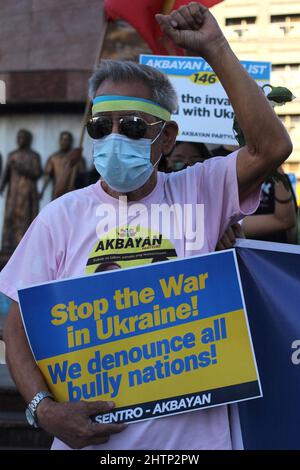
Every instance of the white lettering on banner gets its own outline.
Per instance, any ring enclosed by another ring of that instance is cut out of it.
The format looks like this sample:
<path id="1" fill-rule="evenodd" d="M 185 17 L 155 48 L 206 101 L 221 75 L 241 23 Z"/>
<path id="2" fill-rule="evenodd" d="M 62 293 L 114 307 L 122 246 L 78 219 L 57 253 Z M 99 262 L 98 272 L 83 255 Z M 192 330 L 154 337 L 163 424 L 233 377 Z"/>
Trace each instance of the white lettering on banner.
<path id="1" fill-rule="evenodd" d="M 291 360 L 294 365 L 299 365 L 300 363 L 300 340 L 294 340 L 291 346 L 292 349 L 294 349 L 296 350 L 292 353 Z"/>
<path id="2" fill-rule="evenodd" d="M 268 65 L 262 65 L 254 64 L 246 65 L 248 64 L 243 64 L 244 68 L 248 71 L 249 74 L 263 74 L 268 67 Z"/>
<path id="3" fill-rule="evenodd" d="M 181 71 L 185 70 L 196 71 L 211 71 L 212 69 L 208 63 L 201 59 L 196 60 L 174 59 L 169 59 L 151 58 L 146 61 L 146 65 L 156 68 L 161 69 L 173 70 L 174 72 L 177 70 Z M 250 63 L 245 63 L 241 63 L 250 75 L 263 75 L 267 71 L 269 66 L 268 64 Z"/>
<path id="4" fill-rule="evenodd" d="M 197 71 L 201 71 L 207 69 L 207 65 L 210 70 L 210 65 L 206 64 L 206 68 L 203 67 L 204 63 L 199 61 L 199 62 L 188 60 L 177 60 L 157 59 L 150 59 L 147 61 L 147 65 L 155 68 L 164 69 L 186 70 Z"/>
<path id="5" fill-rule="evenodd" d="M 157 403 L 153 411 L 152 415 L 166 413 L 189 409 L 211 403 L 211 393 L 207 394 L 197 395 L 191 397 L 187 397 L 173 400 L 165 401 L 161 403 Z"/>
<path id="6" fill-rule="evenodd" d="M 99 415 L 95 416 L 95 421 L 98 423 L 110 424 L 111 423 L 117 423 L 125 420 L 136 419 L 140 418 L 143 414 L 143 409 L 140 407 L 136 407 L 134 408 L 122 410 L 117 410 L 112 412 Z"/>
<path id="7" fill-rule="evenodd" d="M 176 399 L 163 401 L 156 404 L 152 412 L 152 415 L 159 415 L 167 413 L 173 413 L 195 408 L 205 405 L 211 404 L 211 393 L 202 393 L 204 394 L 199 394 Z M 144 413 L 146 418 L 152 410 L 144 410 L 138 406 L 133 408 L 122 409 L 103 414 L 98 415 L 94 418 L 97 423 L 108 424 L 121 422 L 125 420 L 136 419 L 142 418 Z"/>

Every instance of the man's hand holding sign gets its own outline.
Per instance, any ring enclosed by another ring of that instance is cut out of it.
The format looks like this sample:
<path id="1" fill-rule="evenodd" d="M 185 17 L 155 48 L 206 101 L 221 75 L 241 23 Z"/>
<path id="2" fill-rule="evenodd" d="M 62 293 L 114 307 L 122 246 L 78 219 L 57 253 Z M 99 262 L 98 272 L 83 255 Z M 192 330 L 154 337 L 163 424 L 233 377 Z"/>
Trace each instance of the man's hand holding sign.
<path id="1" fill-rule="evenodd" d="M 19 290 L 19 298 L 26 330 L 36 361 L 57 401 L 62 402 L 102 399 L 115 401 L 116 409 L 106 410 L 95 418 L 97 422 L 106 424 L 141 421 L 260 396 L 260 390 L 238 281 L 233 253 L 229 252 L 171 261 L 163 264 L 153 264 L 143 267 L 104 273 L 95 277 L 90 276 L 31 287 Z M 40 331 L 47 331 L 47 339 L 41 340 Z M 33 297 L 36 304 L 32 308 Z M 36 312 L 40 315 L 37 321 Z"/>
<path id="2" fill-rule="evenodd" d="M 205 58 L 217 74 L 228 95 L 248 144 L 238 152 L 237 161 L 238 189 L 236 183 L 236 174 L 223 169 L 227 162 L 214 164 L 224 176 L 218 200 L 223 204 L 217 215 L 218 223 L 206 237 L 208 241 L 204 252 L 213 251 L 219 238 L 231 220 L 247 211 L 252 212 L 256 193 L 261 183 L 287 158 L 291 151 L 291 142 L 282 125 L 257 86 L 249 77 L 232 52 L 217 23 L 209 10 L 195 2 L 167 15 L 158 15 L 157 19 L 162 29 L 175 44 Z M 168 418 L 155 421 L 152 432 L 138 424 L 129 427 L 124 432 L 125 425 L 93 423 L 89 416 L 110 411 L 115 404 L 106 401 L 57 403 L 50 398 L 44 398 L 37 407 L 38 424 L 72 448 L 80 448 L 90 445 L 102 444 L 115 434 L 123 431 L 119 436 L 126 436 L 122 443 L 124 449 L 143 448 L 142 437 L 137 436 L 139 428 L 149 433 L 145 442 L 149 445 L 158 433 L 161 440 L 167 439 L 168 431 L 162 431 L 163 422 L 168 423 Z M 40 246 L 49 238 L 49 243 L 42 252 L 49 265 L 41 278 L 18 278 L 19 285 L 31 285 L 63 278 L 62 272 L 67 272 L 67 277 L 77 277 L 83 274 L 75 270 L 64 268 L 71 258 L 78 260 L 83 251 L 88 255 L 83 241 L 75 251 L 70 238 L 79 230 L 83 239 L 94 236 L 95 226 L 90 234 L 84 234 L 89 221 L 82 222 L 88 210 L 88 202 L 78 216 L 78 207 L 80 196 L 76 196 L 76 216 L 72 222 L 67 200 L 56 201 L 57 207 L 65 201 L 69 214 L 69 219 L 56 219 L 45 235 L 40 232 Z M 48 391 L 47 385 L 33 358 L 22 324 L 18 305 L 15 301 L 8 318 L 5 335 L 7 350 L 7 362 L 18 387 L 28 404 L 39 391 Z M 168 153 L 174 144 L 177 132 L 176 124 L 163 116 L 159 122 L 156 114 L 148 112 L 148 122 L 145 118 L 145 136 L 151 139 L 151 175 L 142 186 L 131 191 L 116 192 L 103 177 L 101 188 L 114 199 L 121 194 L 128 195 L 129 200 L 143 200 L 157 185 L 157 164 L 162 153 Z M 172 431 L 181 433 L 174 442 L 177 448 L 199 449 L 206 437 L 206 448 L 230 448 L 230 433 L 227 424 L 227 410 L 207 413 L 198 441 L 191 437 L 188 442 L 184 440 L 191 428 L 194 436 L 199 435 L 195 422 L 193 426 L 180 420 L 173 424 Z M 97 97 L 106 99 L 120 95 L 127 102 L 150 102 L 155 96 L 150 84 L 139 78 L 135 82 L 128 76 L 127 81 L 121 83 L 108 77 L 100 84 L 96 93 Z M 9 265 L 2 273 L 3 279 L 2 290 L 16 300 L 16 296 L 6 286 L 13 282 L 5 276 L 14 269 L 20 272 L 19 265 L 23 250 L 34 251 L 36 247 L 21 244 L 16 258 L 12 257 Z M 65 251 L 59 260 L 50 258 L 60 254 L 57 245 L 62 237 L 48 232 L 69 222 L 74 223 L 64 242 Z M 102 137 L 114 136 L 116 125 L 122 130 L 125 120 L 119 117 L 123 107 L 111 113 L 114 128 L 107 131 Z M 249 198 L 252 204 L 245 212 L 227 195 L 232 183 L 234 186 L 232 199 L 239 193 L 241 204 Z M 212 202 L 215 189 L 207 191 L 211 195 L 206 200 L 209 214 L 214 213 Z M 187 193 L 203 190 L 190 182 L 190 187 L 182 192 Z M 214 420 L 213 427 L 206 425 L 211 431 L 212 436 L 205 436 L 206 424 L 210 420 Z M 176 203 L 178 194 L 164 190 L 174 198 L 169 204 Z M 218 433 L 220 419 L 224 424 L 225 432 Z M 158 135 L 156 125 L 165 122 Z M 187 251 L 185 245 L 181 252 L 184 258 Z M 127 135 L 126 139 L 137 142 L 140 138 L 130 139 Z M 211 182 L 204 180 L 204 184 L 207 188 Z M 138 113 L 135 108 L 129 108 L 130 112 Z M 184 174 L 192 179 L 192 172 Z M 39 223 L 39 231 L 46 224 Z M 166 441 L 165 449 L 171 444 Z M 117 135 L 119 140 L 126 137 Z M 139 113 L 147 116 L 147 111 Z M 31 272 L 29 262 L 27 272 Z M 116 439 L 116 448 L 120 448 Z M 215 178 L 212 171 L 210 178 Z M 47 337 L 47 330 L 42 333 Z M 156 110 L 159 106 L 151 107 Z"/>

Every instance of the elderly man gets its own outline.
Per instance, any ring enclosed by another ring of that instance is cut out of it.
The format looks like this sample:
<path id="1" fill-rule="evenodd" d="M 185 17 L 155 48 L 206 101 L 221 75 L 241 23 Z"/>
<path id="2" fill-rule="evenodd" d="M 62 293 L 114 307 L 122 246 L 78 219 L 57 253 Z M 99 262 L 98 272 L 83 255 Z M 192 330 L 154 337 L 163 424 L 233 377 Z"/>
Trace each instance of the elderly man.
<path id="1" fill-rule="evenodd" d="M 40 392 L 48 392 L 47 384 L 36 365 L 24 334 L 18 306 L 16 289 L 21 286 L 85 274 L 92 246 L 102 251 L 106 245 L 98 241 L 109 237 L 95 212 L 104 204 L 112 208 L 118 206 L 118 197 L 127 195 L 128 207 L 136 201 L 147 211 L 153 205 L 204 204 L 204 231 L 203 242 L 197 250 L 191 250 L 184 236 L 176 238 L 171 232 L 167 251 L 180 257 L 214 250 L 219 239 L 228 225 L 244 215 L 253 212 L 258 205 L 260 184 L 291 154 L 291 142 L 284 128 L 255 82 L 250 78 L 233 53 L 212 14 L 198 3 L 193 2 L 168 15 L 157 15 L 157 20 L 165 34 L 177 45 L 205 58 L 217 74 L 229 97 L 248 144 L 227 158 L 213 159 L 180 172 L 168 175 L 156 172 L 161 154 L 168 154 L 174 145 L 177 132 L 177 124 L 169 120 L 176 107 L 175 93 L 166 77 L 151 68 L 125 62 L 104 61 L 90 80 L 90 89 L 93 100 L 93 117 L 87 128 L 94 141 L 94 163 L 102 178 L 95 185 L 67 194 L 48 205 L 33 223 L 1 276 L 0 289 L 15 301 L 8 317 L 5 336 L 9 367 L 19 389 L 28 403 L 32 403 L 33 413 L 32 420 L 55 436 L 54 448 L 120 449 L 231 449 L 231 440 L 226 406 L 176 415 L 129 425 L 91 423 L 90 415 L 110 410 L 115 404 L 103 401 L 58 403 L 44 393 L 31 400 Z M 120 221 L 124 233 L 141 233 L 143 228 L 134 224 L 134 218 Z M 115 227 L 114 235 L 122 229 Z"/>

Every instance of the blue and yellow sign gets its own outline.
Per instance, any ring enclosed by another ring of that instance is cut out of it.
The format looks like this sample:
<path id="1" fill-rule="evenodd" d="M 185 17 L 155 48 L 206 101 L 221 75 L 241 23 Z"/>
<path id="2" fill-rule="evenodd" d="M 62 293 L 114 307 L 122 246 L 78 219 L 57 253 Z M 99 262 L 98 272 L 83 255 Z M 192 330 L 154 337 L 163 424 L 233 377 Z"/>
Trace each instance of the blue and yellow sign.
<path id="1" fill-rule="evenodd" d="M 116 407 L 112 412 L 94 418 L 99 422 L 131 422 L 199 409 L 261 396 L 261 389 L 242 296 L 234 250 L 103 273 L 80 278 L 52 282 L 19 290 L 19 299 L 25 328 L 35 359 L 57 401 L 98 400 L 115 401 Z"/>
<path id="2" fill-rule="evenodd" d="M 173 116 L 180 129 L 176 140 L 223 145 L 238 145 L 233 130 L 233 124 L 234 112 L 229 99 L 213 68 L 201 57 L 147 55 L 141 54 L 139 63 L 153 67 L 166 74 L 177 92 L 178 100 L 178 110 Z M 252 78 L 261 86 L 270 83 L 271 63 L 258 61 L 241 61 L 241 64 Z"/>

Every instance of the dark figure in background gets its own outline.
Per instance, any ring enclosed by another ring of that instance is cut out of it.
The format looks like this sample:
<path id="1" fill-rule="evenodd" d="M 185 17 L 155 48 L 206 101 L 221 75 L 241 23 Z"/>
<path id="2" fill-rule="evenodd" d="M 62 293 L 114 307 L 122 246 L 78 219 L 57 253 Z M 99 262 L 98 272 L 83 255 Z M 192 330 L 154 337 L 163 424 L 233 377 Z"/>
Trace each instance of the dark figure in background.
<path id="1" fill-rule="evenodd" d="M 191 142 L 177 142 L 172 152 L 167 158 L 167 171 L 177 171 L 181 170 L 198 162 L 202 162 L 212 156 L 208 149 L 203 143 Z"/>
<path id="2" fill-rule="evenodd" d="M 69 182 L 72 180 L 73 190 L 80 189 L 95 183 L 99 180 L 100 177 L 99 174 L 95 168 L 89 169 L 91 170 L 86 170 L 85 160 L 82 154 L 82 148 L 74 148 L 68 152 L 66 161 L 64 165 L 63 170 L 59 176 L 56 186 L 54 198 L 59 197 L 69 191 Z"/>
<path id="3" fill-rule="evenodd" d="M 217 245 L 216 249 L 219 250 L 231 248 L 236 238 L 245 238 L 276 242 L 297 244 L 298 237 L 297 228 L 297 215 L 298 211 L 295 193 L 287 175 L 285 175 L 289 189 L 285 189 L 284 185 L 280 182 L 276 182 L 271 178 L 266 181 L 262 186 L 262 192 L 260 205 L 255 213 L 244 218 L 241 226 L 238 224 L 229 227 Z M 239 148 L 238 146 L 226 145 L 222 145 L 212 150 L 212 155 L 207 149 L 205 145 L 200 143 L 186 142 L 177 142 L 172 152 L 167 159 L 167 166 L 170 171 L 177 171 L 192 165 L 198 161 L 202 162 L 212 156 L 226 156 Z M 283 174 L 283 169 L 277 169 Z"/>
<path id="4" fill-rule="evenodd" d="M 84 172 L 80 172 L 76 178 L 75 183 L 75 189 L 78 189 L 83 188 L 92 184 L 94 184 L 98 181 L 100 177 L 99 174 L 95 168 L 94 167 Z"/>
<path id="5" fill-rule="evenodd" d="M 85 162 L 83 158 L 81 158 L 72 166 L 72 170 L 68 174 L 68 178 L 62 182 L 61 179 L 66 172 L 67 167 L 69 167 L 69 161 L 70 155 L 73 145 L 73 135 L 67 131 L 61 132 L 59 141 L 60 149 L 54 154 L 50 156 L 47 162 L 45 170 L 45 175 L 43 187 L 40 196 L 41 199 L 50 181 L 53 181 L 52 200 L 62 195 L 63 194 L 75 189 L 75 180 L 78 174 L 79 173 L 85 170 Z"/>
<path id="6" fill-rule="evenodd" d="M 38 213 L 39 205 L 39 200 L 37 188 L 37 181 L 42 173 L 41 163 L 39 154 L 31 150 L 32 134 L 26 130 L 19 130 L 17 137 L 17 141 L 18 149 L 9 154 L 0 190 L 1 194 L 8 184 L 8 189 L 5 208 L 4 222 L 2 240 L 2 251 L 8 253 L 13 252 L 31 223 Z"/>
<path id="7" fill-rule="evenodd" d="M 258 209 L 253 215 L 245 217 L 242 224 L 243 229 L 247 238 L 266 241 L 297 244 L 297 214 L 298 210 L 297 206 L 296 197 L 288 175 L 284 175 L 289 189 L 285 188 L 281 181 L 275 181 L 271 178 L 266 181 L 262 186 L 261 200 Z M 282 169 L 278 168 L 279 173 L 284 174 Z"/>
<path id="8" fill-rule="evenodd" d="M 237 145 L 231 145 L 223 144 L 215 148 L 211 151 L 213 157 L 214 156 L 226 156 L 233 152 L 239 148 Z"/>
<path id="9" fill-rule="evenodd" d="M 298 238 L 297 220 L 298 210 L 296 196 L 288 175 L 285 175 L 288 189 L 284 187 L 283 183 L 270 178 L 262 184 L 261 200 L 258 208 L 255 213 L 244 218 L 241 225 L 235 224 L 227 229 L 217 246 L 217 250 L 227 249 L 232 247 L 236 238 L 244 238 L 282 243 L 298 244 Z M 212 150 L 213 156 L 226 156 L 239 148 L 237 146 L 227 145 L 222 145 Z M 282 167 L 277 170 L 283 175 L 284 173 Z"/>

